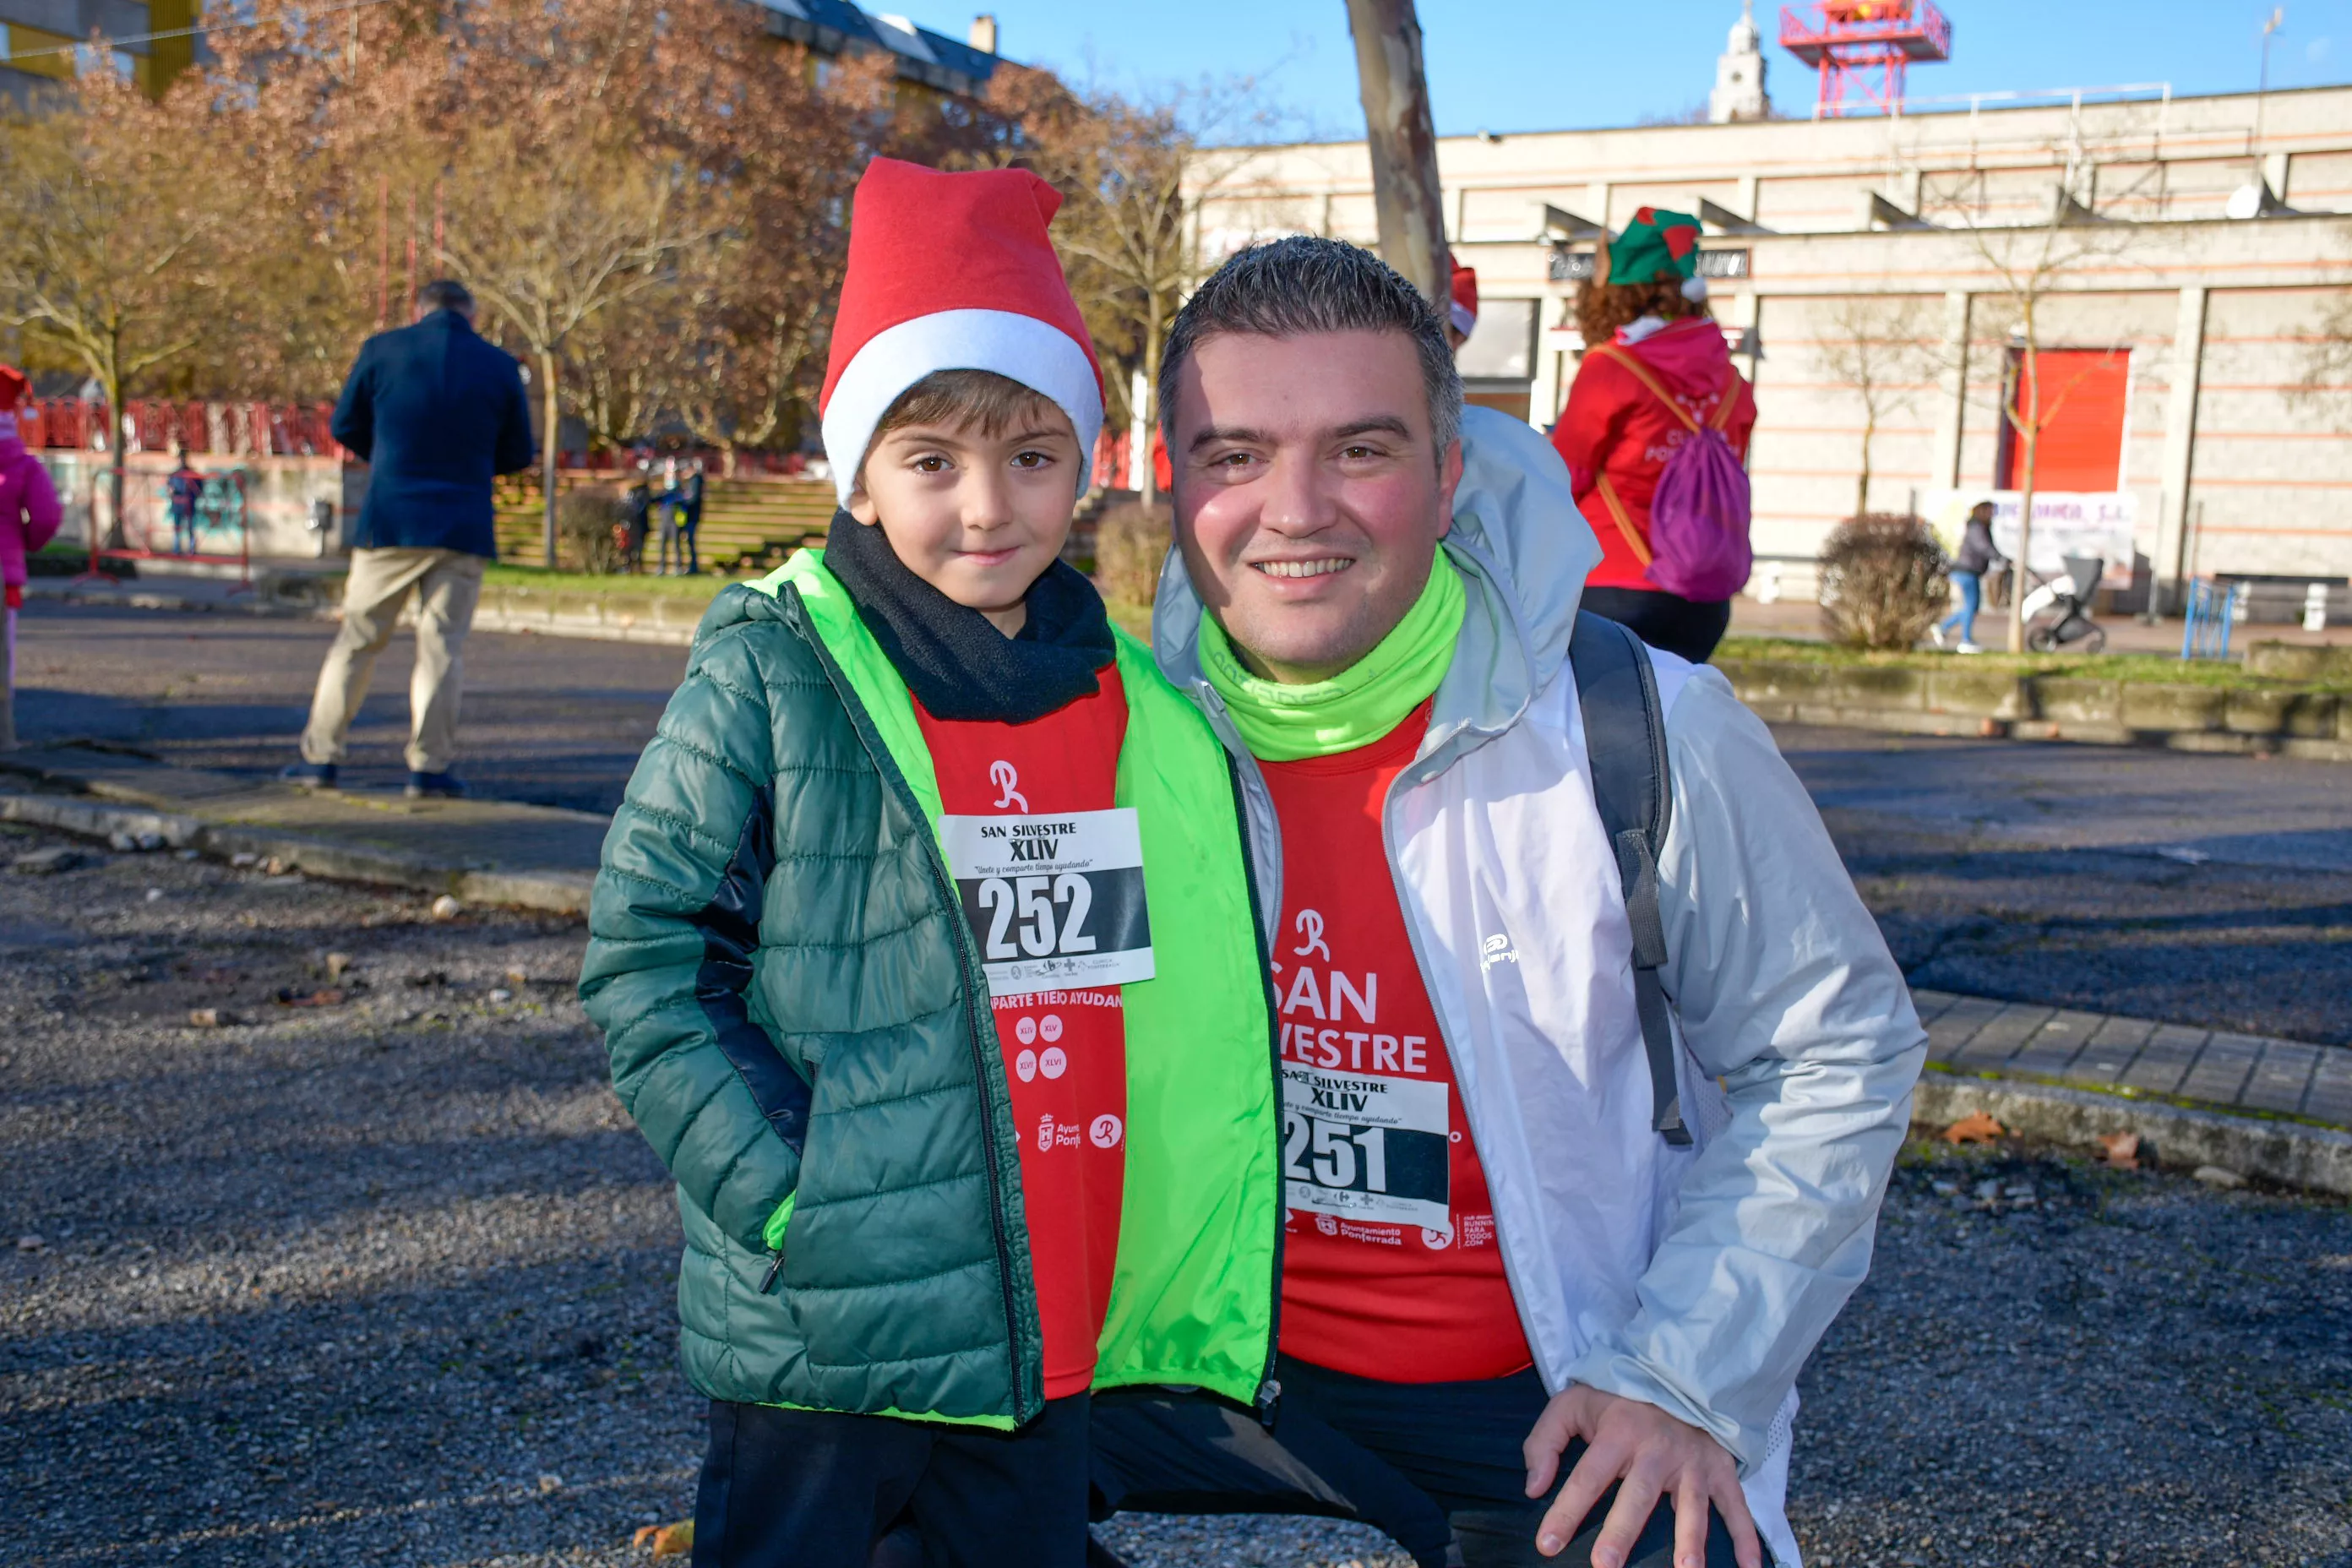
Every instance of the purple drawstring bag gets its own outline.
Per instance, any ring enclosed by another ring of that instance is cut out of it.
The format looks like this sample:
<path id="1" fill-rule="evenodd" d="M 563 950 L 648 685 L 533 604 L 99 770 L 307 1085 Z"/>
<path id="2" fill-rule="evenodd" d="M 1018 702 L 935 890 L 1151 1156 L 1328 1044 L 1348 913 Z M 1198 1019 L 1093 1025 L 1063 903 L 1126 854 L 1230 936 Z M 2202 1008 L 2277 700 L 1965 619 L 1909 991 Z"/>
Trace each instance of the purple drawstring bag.
<path id="1" fill-rule="evenodd" d="M 1750 485 L 1743 466 L 1721 431 L 1737 404 L 1737 373 L 1733 373 L 1712 416 L 1704 426 L 1663 388 L 1634 355 L 1612 348 L 1607 351 L 1685 424 L 1689 435 L 1673 447 L 1653 496 L 1646 548 L 1604 472 L 1598 486 L 1621 531 L 1645 563 L 1645 576 L 1661 589 L 1697 603 L 1727 601 L 1741 591 L 1751 574 L 1753 560 L 1748 535 L 1751 512 Z"/>
<path id="2" fill-rule="evenodd" d="M 1649 536 L 1654 557 L 1645 574 L 1661 588 L 1696 603 L 1726 601 L 1742 591 L 1753 568 L 1749 539 L 1750 491 L 1748 477 L 1721 432 L 1711 425 L 1698 429 L 1675 446 L 1660 478 L 1652 500 Z"/>

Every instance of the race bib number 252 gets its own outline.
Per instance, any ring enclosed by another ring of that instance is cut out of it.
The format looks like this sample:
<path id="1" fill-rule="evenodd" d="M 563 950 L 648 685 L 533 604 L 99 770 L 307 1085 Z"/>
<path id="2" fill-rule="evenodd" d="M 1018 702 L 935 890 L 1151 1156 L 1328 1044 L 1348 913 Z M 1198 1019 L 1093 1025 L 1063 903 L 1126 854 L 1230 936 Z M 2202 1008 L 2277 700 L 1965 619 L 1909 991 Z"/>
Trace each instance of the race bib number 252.
<path id="1" fill-rule="evenodd" d="M 1402 1078 L 1328 1070 L 1286 1062 L 1283 1067 L 1284 1171 L 1287 1207 L 1361 1222 L 1410 1226 L 1449 1232 L 1449 1109 L 1445 1084 Z"/>
<path id="2" fill-rule="evenodd" d="M 1044 990 L 1108 986 L 1150 979 L 1154 973 L 1137 814 L 1131 807 L 1057 815 L 946 816 L 940 818 L 941 837 L 967 921 L 979 942 L 991 994 L 1002 998 Z"/>

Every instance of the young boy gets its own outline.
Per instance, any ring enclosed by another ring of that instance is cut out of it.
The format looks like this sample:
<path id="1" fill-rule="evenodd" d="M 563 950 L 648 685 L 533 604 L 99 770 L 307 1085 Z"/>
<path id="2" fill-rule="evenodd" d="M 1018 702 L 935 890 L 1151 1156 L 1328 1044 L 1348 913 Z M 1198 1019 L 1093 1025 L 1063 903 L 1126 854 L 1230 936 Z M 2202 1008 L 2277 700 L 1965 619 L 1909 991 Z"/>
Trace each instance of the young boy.
<path id="1" fill-rule="evenodd" d="M 880 159 L 861 181 L 821 413 L 842 501 L 827 546 L 717 599 L 606 841 L 580 994 L 607 1037 L 618 1093 L 678 1180 L 687 1249 L 679 1294 L 687 1374 L 713 1402 L 694 1533 L 697 1567 L 865 1568 L 876 1541 L 908 1519 L 930 1565 L 1076 1566 L 1086 1560 L 1088 1391 L 1118 1384 L 1195 1384 L 1246 1407 L 1266 1402 L 1280 1193 L 1272 1017 L 1232 780 L 1214 736 L 1059 555 L 1102 416 L 1100 373 L 1045 233 L 1059 195 L 1025 172 L 943 174 Z"/>

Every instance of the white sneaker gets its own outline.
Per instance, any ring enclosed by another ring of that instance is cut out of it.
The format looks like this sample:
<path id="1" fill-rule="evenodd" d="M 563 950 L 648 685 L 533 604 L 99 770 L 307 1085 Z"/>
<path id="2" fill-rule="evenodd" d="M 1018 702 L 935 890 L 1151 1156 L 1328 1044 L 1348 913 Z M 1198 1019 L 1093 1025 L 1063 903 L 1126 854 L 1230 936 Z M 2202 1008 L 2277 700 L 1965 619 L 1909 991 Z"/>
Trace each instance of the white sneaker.
<path id="1" fill-rule="evenodd" d="M 1983 650 L 1981 647 L 1970 641 L 1964 640 L 1957 643 L 1955 651 L 1963 655 L 1980 654 Z"/>
<path id="2" fill-rule="evenodd" d="M 1934 646 L 1940 650 L 1948 647 L 1948 641 L 1943 626 L 1938 624 L 1930 627 L 1930 634 Z"/>

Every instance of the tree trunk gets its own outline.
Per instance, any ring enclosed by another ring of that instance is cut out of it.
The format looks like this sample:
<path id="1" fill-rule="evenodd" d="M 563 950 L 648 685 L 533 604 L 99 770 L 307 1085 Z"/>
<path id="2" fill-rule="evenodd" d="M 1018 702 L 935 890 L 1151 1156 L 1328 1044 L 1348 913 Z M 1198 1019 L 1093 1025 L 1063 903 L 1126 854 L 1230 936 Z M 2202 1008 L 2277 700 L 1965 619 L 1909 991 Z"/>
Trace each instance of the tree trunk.
<path id="1" fill-rule="evenodd" d="M 100 383 L 108 405 L 109 494 L 110 514 L 105 542 L 106 548 L 119 550 L 126 547 L 124 510 L 126 491 L 124 437 L 126 423 L 123 403 L 123 384 L 118 369 L 121 362 L 119 341 L 109 337 L 109 363 Z"/>
<path id="2" fill-rule="evenodd" d="M 1857 483 L 1855 516 L 1860 517 L 1869 513 L 1868 497 L 1872 473 L 1872 450 L 1874 436 L 1874 413 L 1866 413 L 1862 437 L 1861 465 Z"/>
<path id="3" fill-rule="evenodd" d="M 2025 651 L 2025 617 L 2023 610 L 2033 521 L 2032 510 L 2035 486 L 2041 399 L 2038 363 L 2038 338 L 2032 300 L 2029 297 L 2022 310 L 2024 341 L 2021 369 L 2023 379 L 2020 393 L 2024 406 L 2018 408 L 2015 421 L 2018 434 L 2023 443 L 2018 540 L 2012 572 L 2013 578 L 2009 617 L 2009 652 L 2019 655 Z"/>
<path id="4" fill-rule="evenodd" d="M 2038 432 L 2030 430 L 2023 434 L 2024 451 L 2020 504 L 2020 521 L 2009 617 L 2009 650 L 2013 654 L 2025 652 L 2025 620 L 2023 605 L 2027 592 L 2027 563 L 2032 543 L 2032 509 L 2035 488 L 2035 466 Z"/>
<path id="5" fill-rule="evenodd" d="M 1142 434 L 1140 454 L 1131 454 L 1131 462 L 1136 466 L 1137 486 L 1142 505 L 1149 509 L 1157 500 L 1156 466 L 1150 458 L 1156 425 L 1154 420 L 1158 375 L 1160 364 L 1161 334 L 1156 305 L 1149 313 L 1144 342 L 1142 395 L 1137 424 Z"/>
<path id="6" fill-rule="evenodd" d="M 1413 0 L 1346 0 L 1360 75 L 1360 94 L 1366 116 L 1381 256 L 1431 300 L 1442 304 L 1449 296 L 1443 203 L 1419 25 Z"/>
<path id="7" fill-rule="evenodd" d="M 539 355 L 542 384 L 543 423 L 542 451 L 543 512 L 543 567 L 551 571 L 558 566 L 557 502 L 560 458 L 560 414 L 556 355 L 551 352 L 543 352 Z"/>

